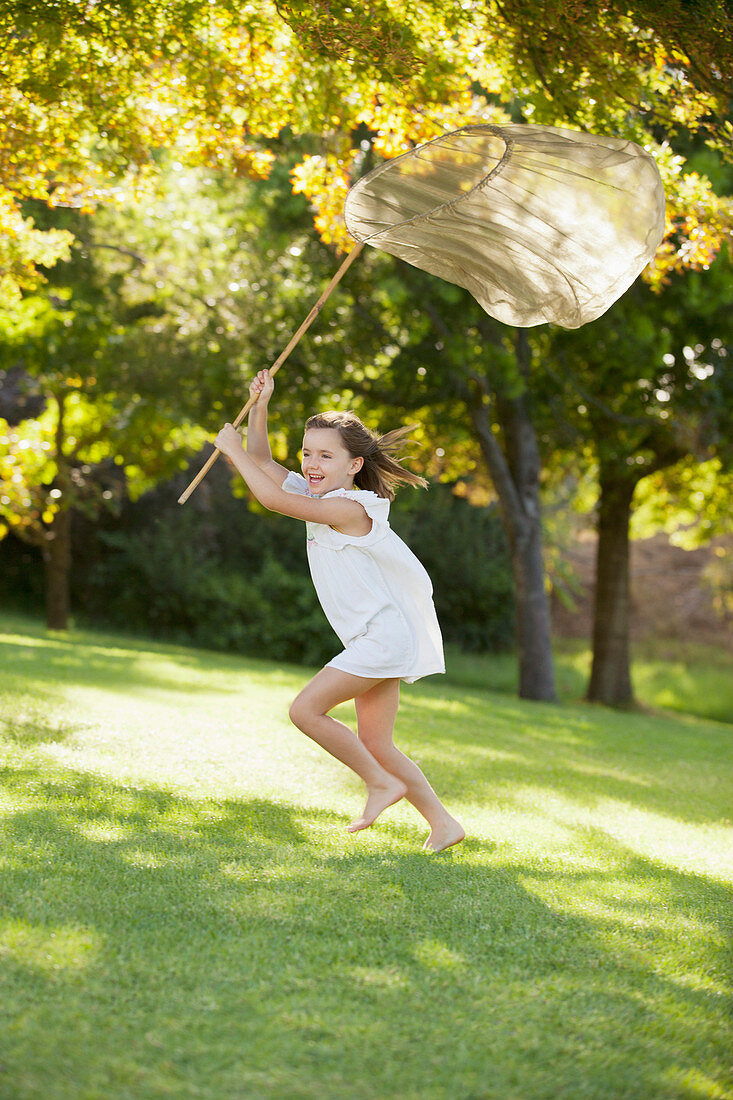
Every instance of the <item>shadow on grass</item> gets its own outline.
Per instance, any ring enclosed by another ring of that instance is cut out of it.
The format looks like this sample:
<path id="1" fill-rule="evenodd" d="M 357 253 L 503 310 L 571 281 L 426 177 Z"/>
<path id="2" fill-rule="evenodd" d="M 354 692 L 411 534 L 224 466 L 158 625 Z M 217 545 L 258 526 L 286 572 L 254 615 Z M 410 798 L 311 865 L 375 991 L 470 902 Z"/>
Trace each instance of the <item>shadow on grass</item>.
<path id="1" fill-rule="evenodd" d="M 197 802 L 162 791 L 133 789 L 84 775 L 28 769 L 6 774 L 3 856 L 2 1008 L 6 1036 L 0 1094 L 15 1100 L 195 1096 L 208 1100 L 405 1097 L 409 1100 L 525 1100 L 711 1097 L 723 1047 L 718 981 L 724 962 L 715 925 L 728 912 L 729 892 L 701 878 L 677 874 L 611 844 L 618 871 L 557 874 L 519 861 L 508 863 L 480 841 L 438 859 L 413 852 L 392 829 L 346 843 L 338 816 L 262 800 Z M 711 973 L 701 976 L 695 951 L 681 971 L 671 962 L 680 928 L 697 929 Z M 580 897 L 574 911 L 542 895 L 560 882 L 565 900 Z M 650 904 L 660 923 L 649 923 Z"/>

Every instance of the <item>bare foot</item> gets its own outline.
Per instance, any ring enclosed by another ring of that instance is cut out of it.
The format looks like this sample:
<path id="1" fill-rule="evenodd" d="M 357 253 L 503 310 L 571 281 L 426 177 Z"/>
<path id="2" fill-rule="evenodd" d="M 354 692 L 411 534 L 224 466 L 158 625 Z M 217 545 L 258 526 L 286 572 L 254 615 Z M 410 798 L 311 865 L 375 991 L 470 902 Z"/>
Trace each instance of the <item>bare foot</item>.
<path id="1" fill-rule="evenodd" d="M 465 837 L 465 831 L 461 825 L 456 819 L 449 817 L 442 825 L 433 828 L 423 847 L 424 851 L 437 853 L 461 842 Z"/>
<path id="2" fill-rule="evenodd" d="M 398 779 L 391 777 L 389 782 L 383 786 L 368 788 L 368 797 L 362 816 L 348 825 L 346 830 L 353 833 L 362 830 L 371 826 L 379 815 L 387 808 L 402 799 L 407 791 L 406 785 Z"/>

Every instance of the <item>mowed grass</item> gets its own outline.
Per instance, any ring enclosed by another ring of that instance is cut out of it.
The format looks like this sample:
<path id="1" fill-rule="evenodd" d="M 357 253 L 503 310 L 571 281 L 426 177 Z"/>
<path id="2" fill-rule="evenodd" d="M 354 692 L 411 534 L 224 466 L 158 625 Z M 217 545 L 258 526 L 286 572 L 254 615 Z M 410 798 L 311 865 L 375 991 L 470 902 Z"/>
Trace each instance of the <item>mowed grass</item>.
<path id="1" fill-rule="evenodd" d="M 640 708 L 653 709 L 662 708 L 733 724 L 733 654 L 729 649 L 676 640 L 648 638 L 633 644 L 632 686 Z M 511 653 L 471 656 L 449 652 L 449 674 L 452 682 L 471 686 L 487 687 L 503 692 L 516 692 L 518 681 L 516 657 Z M 557 690 L 564 703 L 579 700 L 586 693 L 591 666 L 591 653 L 587 642 L 573 639 L 560 639 L 555 642 L 554 650 Z"/>
<path id="2" fill-rule="evenodd" d="M 87 632 L 55 636 L 31 621 L 0 619 L 2 790 L 0 969 L 0 1097 L 4 1100 L 250 1100 L 587 1100 L 699 1100 L 731 1096 L 729 941 L 731 917 L 731 725 L 672 714 L 622 714 L 578 704 L 539 705 L 470 685 L 469 666 L 404 689 L 397 742 L 415 757 L 470 833 L 465 845 L 436 857 L 420 852 L 425 830 L 409 805 L 392 808 L 374 829 L 350 837 L 343 826 L 363 806 L 360 784 L 288 724 L 287 703 L 307 679 L 307 670 Z"/>

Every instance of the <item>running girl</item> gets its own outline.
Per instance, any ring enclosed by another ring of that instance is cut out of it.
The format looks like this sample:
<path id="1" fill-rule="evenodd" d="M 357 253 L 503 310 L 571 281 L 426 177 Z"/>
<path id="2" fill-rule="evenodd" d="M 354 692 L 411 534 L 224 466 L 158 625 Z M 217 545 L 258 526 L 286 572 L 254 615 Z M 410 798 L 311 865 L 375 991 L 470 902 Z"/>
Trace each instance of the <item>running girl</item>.
<path id="1" fill-rule="evenodd" d="M 238 431 L 229 423 L 217 435 L 214 445 L 231 460 L 258 501 L 269 510 L 306 521 L 308 560 L 315 588 L 325 614 L 345 648 L 317 674 L 292 703 L 289 716 L 296 726 L 361 777 L 368 791 L 364 813 L 347 827 L 352 833 L 371 826 L 383 810 L 406 797 L 426 819 L 431 830 L 423 848 L 436 853 L 460 842 L 466 833 L 441 802 L 418 766 L 393 745 L 393 730 L 398 708 L 400 679 L 410 683 L 423 676 L 444 671 L 442 639 L 432 599 L 432 583 L 420 562 L 388 525 L 389 509 L 396 485 L 425 485 L 425 480 L 403 468 L 396 457 L 409 429 L 399 429 L 378 438 L 352 413 L 331 412 L 313 416 L 306 422 L 302 454 L 302 474 L 291 472 L 273 460 L 268 442 L 267 407 L 275 386 L 269 372 L 261 370 L 249 388 L 257 398 L 249 413 L 246 451 Z M 328 714 L 335 706 L 353 698 L 356 710 L 358 735 Z"/>

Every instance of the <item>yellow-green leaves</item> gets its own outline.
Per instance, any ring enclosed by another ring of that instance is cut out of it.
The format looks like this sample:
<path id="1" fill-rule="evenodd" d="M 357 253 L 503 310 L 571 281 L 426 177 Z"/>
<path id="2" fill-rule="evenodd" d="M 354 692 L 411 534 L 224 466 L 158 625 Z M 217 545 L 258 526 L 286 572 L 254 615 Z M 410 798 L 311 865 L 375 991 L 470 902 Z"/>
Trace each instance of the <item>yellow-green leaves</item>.
<path id="1" fill-rule="evenodd" d="M 6 420 L 0 418 L 0 537 L 9 530 L 26 541 L 36 544 L 42 543 L 44 530 L 52 521 L 60 506 L 61 491 L 49 486 L 57 470 L 53 455 L 54 417 L 50 410 L 38 419 L 26 420 L 18 427 L 11 427 Z"/>
<path id="2" fill-rule="evenodd" d="M 669 145 L 665 144 L 656 150 L 656 158 L 667 196 L 667 224 L 665 236 L 645 274 L 647 280 L 655 290 L 667 282 L 672 273 L 682 273 L 685 269 L 706 270 L 712 263 L 725 241 L 733 244 L 733 198 L 716 195 L 708 178 L 696 172 L 685 172 L 685 158 L 675 154 Z"/>

